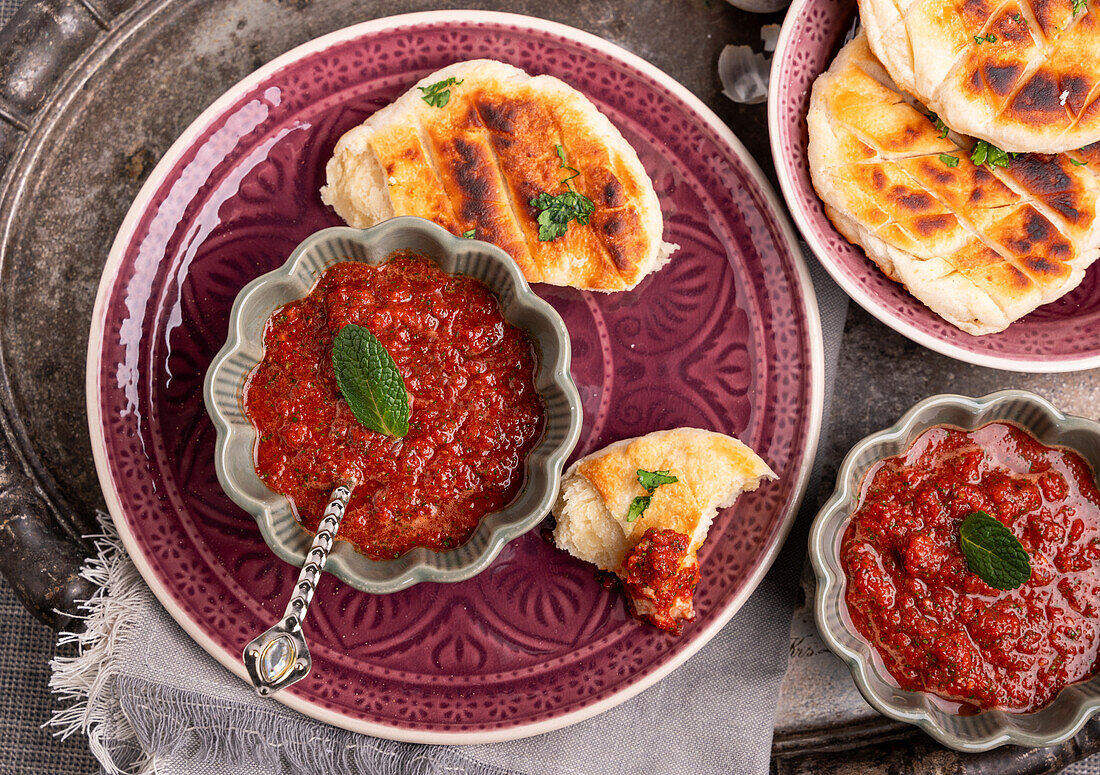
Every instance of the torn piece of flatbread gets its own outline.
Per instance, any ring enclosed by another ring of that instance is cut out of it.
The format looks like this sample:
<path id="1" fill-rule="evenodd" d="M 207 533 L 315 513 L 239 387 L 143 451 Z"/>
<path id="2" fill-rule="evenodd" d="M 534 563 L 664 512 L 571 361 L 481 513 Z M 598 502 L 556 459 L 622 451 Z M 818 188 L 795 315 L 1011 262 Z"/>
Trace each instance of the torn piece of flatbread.
<path id="1" fill-rule="evenodd" d="M 699 576 L 696 556 L 719 509 L 730 507 L 741 492 L 755 490 L 762 480 L 777 477 L 764 461 L 739 440 L 723 434 L 691 428 L 679 428 L 619 441 L 574 463 L 564 476 L 561 492 L 553 511 L 556 521 L 554 536 L 556 544 L 578 558 L 620 575 L 634 614 L 678 635 L 684 621 L 693 620 L 692 595 Z M 639 470 L 666 473 L 677 481 L 659 485 L 649 493 L 639 481 Z M 651 497 L 643 513 L 631 521 L 631 504 L 637 497 Z"/>

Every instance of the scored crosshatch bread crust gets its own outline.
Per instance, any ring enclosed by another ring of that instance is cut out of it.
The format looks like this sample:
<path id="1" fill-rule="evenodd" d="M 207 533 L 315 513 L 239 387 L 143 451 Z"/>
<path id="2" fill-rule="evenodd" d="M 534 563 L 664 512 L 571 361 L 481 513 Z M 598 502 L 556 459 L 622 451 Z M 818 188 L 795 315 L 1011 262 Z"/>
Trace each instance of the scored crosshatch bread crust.
<path id="1" fill-rule="evenodd" d="M 674 530 L 690 537 L 688 560 L 693 560 L 719 509 L 730 507 L 741 492 L 755 490 L 763 479 L 777 478 L 767 464 L 740 440 L 723 434 L 692 428 L 679 428 L 619 441 L 574 463 L 564 475 L 560 496 L 553 510 L 556 521 L 554 537 L 558 547 L 607 571 L 618 572 L 626 555 L 650 528 Z M 626 521 L 632 499 L 647 494 L 637 480 L 637 470 L 667 471 L 679 481 L 657 487 L 645 512 L 633 522 Z"/>
<path id="2" fill-rule="evenodd" d="M 458 236 L 472 231 L 474 237 L 494 243 L 510 254 L 529 280 L 601 291 L 628 290 L 665 263 L 677 246 L 662 242 L 663 220 L 657 195 L 636 153 L 606 117 L 581 93 L 551 75 L 532 77 L 516 67 L 489 60 L 474 60 L 449 66 L 423 78 L 416 86 L 341 137 L 326 168 L 327 185 L 321 189 L 322 199 L 353 227 L 363 228 L 399 214 L 429 218 Z M 569 190 L 561 181 L 573 173 L 563 168 L 556 147 L 561 146 L 569 165 L 580 173 L 568 183 L 595 204 L 587 226 L 571 221 L 564 235 L 548 241 L 539 240 L 538 211 L 529 201 L 545 192 L 555 196 Z M 421 88 L 454 77 L 446 105 L 438 108 L 425 102 Z"/>
<path id="3" fill-rule="evenodd" d="M 872 49 L 897 84 L 939 115 L 955 131 L 983 139 L 1007 151 L 1057 153 L 1100 141 L 1100 14 L 1095 0 L 1064 0 L 859 0 L 860 14 Z"/>
<path id="4" fill-rule="evenodd" d="M 810 174 L 828 216 L 844 237 L 861 246 L 888 277 L 905 285 L 911 293 L 946 320 L 975 336 L 1000 331 L 1019 318 L 1073 289 L 1100 252 L 1100 223 L 1096 215 L 1100 196 L 1100 164 L 1087 163 L 1100 153 L 1091 148 L 1054 156 L 1031 154 L 1014 157 L 1006 169 L 974 165 L 970 159 L 973 140 L 953 134 L 943 137 L 923 107 L 901 93 L 871 51 L 862 32 L 840 52 L 829 70 L 814 83 L 808 117 Z"/>

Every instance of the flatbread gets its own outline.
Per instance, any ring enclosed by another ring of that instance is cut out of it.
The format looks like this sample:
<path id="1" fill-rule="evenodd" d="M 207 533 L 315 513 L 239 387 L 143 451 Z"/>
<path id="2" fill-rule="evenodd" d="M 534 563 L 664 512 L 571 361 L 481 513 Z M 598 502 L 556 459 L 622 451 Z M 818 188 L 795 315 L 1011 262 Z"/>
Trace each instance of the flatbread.
<path id="1" fill-rule="evenodd" d="M 364 228 L 397 214 L 429 218 L 457 235 L 469 234 L 500 246 L 514 258 L 528 280 L 601 291 L 627 291 L 666 262 L 676 246 L 662 242 L 663 221 L 657 195 L 635 151 L 605 116 L 581 93 L 551 75 L 532 77 L 520 69 L 487 59 L 454 64 L 424 77 L 414 88 L 341 137 L 326 168 L 327 184 L 321 191 L 322 199 L 353 227 Z M 538 209 L 529 202 L 542 193 L 561 194 L 571 187 L 589 198 L 595 207 L 586 226 L 572 220 L 565 235 L 549 241 L 539 240 Z M 446 105 L 438 108 L 425 101 L 423 89 L 450 78 L 461 82 L 449 87 Z M 562 148 L 569 166 L 581 173 L 566 185 L 561 181 L 573 173 L 563 168 L 557 147 Z"/>
<path id="2" fill-rule="evenodd" d="M 763 460 L 736 438 L 700 429 L 680 428 L 619 441 L 574 463 L 565 474 L 560 495 L 553 511 L 556 521 L 554 536 L 557 545 L 579 558 L 623 577 L 625 590 L 635 614 L 675 633 L 693 614 L 691 593 L 698 578 L 697 554 L 719 509 L 730 507 L 742 492 L 755 490 L 762 480 L 777 477 Z M 661 604 L 659 592 L 632 585 L 630 572 L 639 560 L 636 550 L 647 543 L 665 541 L 671 537 L 681 541 L 676 564 L 665 572 L 665 580 L 674 580 L 677 574 L 691 582 L 686 591 Z M 638 470 L 667 472 L 678 480 L 658 487 L 650 493 L 638 482 Z M 649 503 L 640 517 L 630 521 L 630 507 L 635 498 L 650 495 Z"/>
<path id="3" fill-rule="evenodd" d="M 1073 0 L 1043 0 L 1030 3 L 1019 0 L 859 0 L 861 16 L 871 47 L 897 85 L 917 98 L 956 132 L 986 140 L 1007 151 L 1054 153 L 1072 150 L 1100 140 L 1100 10 L 1095 2 L 1081 2 L 1075 12 Z"/>
<path id="4" fill-rule="evenodd" d="M 1053 155 L 1025 154 L 1012 159 L 1007 168 L 974 165 L 970 159 L 973 139 L 938 130 L 924 108 L 899 90 L 869 49 L 867 37 L 861 33 L 839 53 L 832 66 L 814 85 L 808 117 L 810 173 L 830 220 L 847 239 L 861 246 L 888 277 L 899 282 L 937 314 L 968 333 L 979 335 L 1001 331 L 1018 318 L 1074 289 L 1100 252 L 1100 224 L 1096 218 L 1100 192 L 1099 163 L 1088 163 L 1090 151 Z"/>

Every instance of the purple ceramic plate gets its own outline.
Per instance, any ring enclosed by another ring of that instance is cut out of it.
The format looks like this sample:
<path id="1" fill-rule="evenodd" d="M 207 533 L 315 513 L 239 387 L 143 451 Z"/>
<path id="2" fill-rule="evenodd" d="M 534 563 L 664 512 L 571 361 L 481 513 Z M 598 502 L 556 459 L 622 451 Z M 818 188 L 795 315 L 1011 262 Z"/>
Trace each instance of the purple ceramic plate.
<path id="1" fill-rule="evenodd" d="M 113 518 L 139 570 L 166 608 L 198 643 L 243 679 L 242 646 L 271 623 L 290 595 L 298 571 L 271 555 L 252 518 L 221 492 L 214 470 L 214 429 L 202 406 L 203 374 L 226 337 L 230 306 L 244 284 L 280 265 L 304 236 L 340 221 L 318 198 L 325 163 L 340 135 L 431 71 L 457 60 L 490 57 L 562 77 L 591 97 L 636 147 L 657 188 L 666 218 L 666 238 L 682 246 L 672 263 L 628 294 L 594 294 L 542 285 L 533 287 L 561 313 L 573 337 L 573 373 L 583 403 L 584 425 L 574 457 L 625 437 L 686 424 L 735 434 L 756 449 L 782 478 L 743 498 L 717 519 L 701 555 L 703 575 L 696 598 L 698 618 L 679 639 L 631 620 L 620 597 L 601 588 L 592 568 L 557 550 L 534 531 L 508 544 L 488 570 L 460 584 L 423 583 L 393 595 L 369 596 L 324 576 L 306 627 L 314 662 L 312 674 L 277 698 L 306 714 L 356 731 L 418 742 L 481 742 L 527 736 L 573 723 L 619 703 L 665 675 L 702 646 L 738 609 L 770 566 L 797 510 L 816 445 L 822 401 L 822 354 L 815 300 L 791 230 L 756 165 L 726 127 L 685 89 L 649 64 L 603 40 L 561 25 L 502 13 L 434 12 L 378 20 L 336 32 L 287 53 L 231 89 L 191 125 L 155 169 L 127 216 L 107 262 L 93 319 L 88 360 L 88 409 L 98 471 Z"/>
<path id="2" fill-rule="evenodd" d="M 966 334 L 935 314 L 898 284 L 889 280 L 860 248 L 849 243 L 831 224 L 811 183 L 807 159 L 807 114 L 812 84 L 829 66 L 857 16 L 856 0 L 794 0 L 785 18 L 772 64 L 768 109 L 771 146 L 781 188 L 798 228 L 823 266 L 852 299 L 885 324 L 919 344 L 962 361 L 978 365 L 1021 372 L 1063 372 L 1100 367 L 1100 266 L 1092 266 L 1077 289 L 1021 319 L 1001 333 L 977 337 Z"/>

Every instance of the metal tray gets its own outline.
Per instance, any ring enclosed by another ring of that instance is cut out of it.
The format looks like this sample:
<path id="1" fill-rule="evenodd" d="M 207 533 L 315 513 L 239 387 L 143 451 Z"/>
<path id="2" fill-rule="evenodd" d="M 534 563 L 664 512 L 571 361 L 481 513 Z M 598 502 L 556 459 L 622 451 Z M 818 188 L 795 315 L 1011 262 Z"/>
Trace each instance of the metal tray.
<path id="1" fill-rule="evenodd" d="M 705 100 L 736 132 L 773 180 L 763 105 L 736 106 L 721 96 L 716 71 L 717 54 L 726 43 L 760 44 L 760 26 L 781 21 L 781 15 L 748 15 L 717 0 L 567 0 L 549 5 L 538 0 L 464 2 L 408 0 L 28 0 L 0 37 L 0 570 L 32 613 L 56 627 L 71 624 L 75 604 L 92 590 L 76 573 L 89 548 L 80 536 L 97 532 L 94 514 L 103 504 L 90 454 L 84 407 L 84 354 L 95 290 L 111 241 L 134 195 L 158 158 L 199 112 L 239 78 L 283 52 L 318 35 L 370 18 L 418 10 L 469 7 L 533 14 L 576 26 L 623 45 L 659 66 Z M 1047 750 L 1002 749 L 968 757 L 943 749 L 921 733 L 876 715 L 860 698 L 843 665 L 823 648 L 804 604 L 792 627 L 791 660 L 776 722 L 772 770 L 777 773 L 991 773 L 1017 775 L 1051 772 L 1100 749 L 1100 721 L 1093 721 L 1070 743 Z M 854 442 L 850 429 L 835 436 L 832 446 Z"/>

